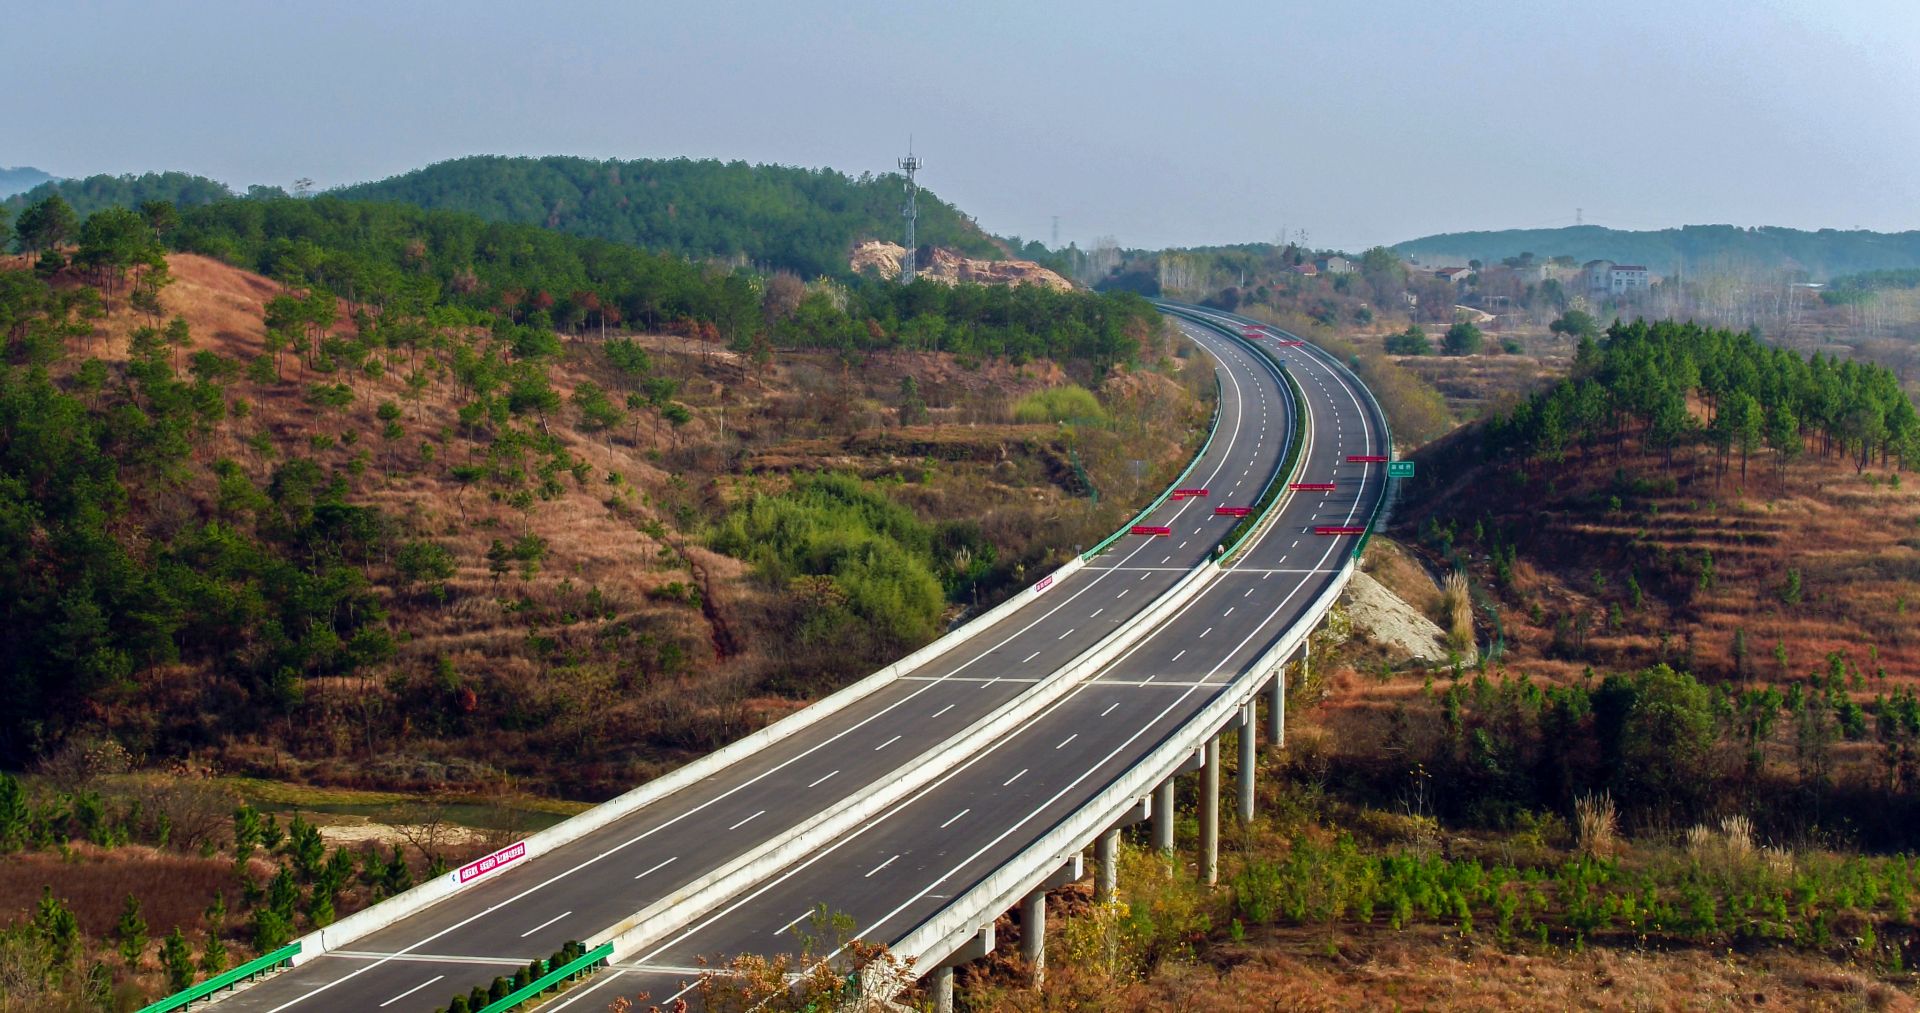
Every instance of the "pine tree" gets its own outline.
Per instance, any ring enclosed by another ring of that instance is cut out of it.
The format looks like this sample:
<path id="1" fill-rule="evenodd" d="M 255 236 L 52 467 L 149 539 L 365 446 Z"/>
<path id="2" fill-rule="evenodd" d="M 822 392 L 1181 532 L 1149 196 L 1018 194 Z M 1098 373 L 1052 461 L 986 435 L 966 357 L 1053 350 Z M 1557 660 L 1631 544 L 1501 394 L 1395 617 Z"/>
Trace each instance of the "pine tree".
<path id="1" fill-rule="evenodd" d="M 209 977 L 225 971 L 227 966 L 227 949 L 221 936 L 216 933 L 208 935 L 199 963 L 199 969 L 202 974 Z"/>
<path id="2" fill-rule="evenodd" d="M 123 909 L 114 926 L 113 933 L 119 952 L 129 969 L 137 970 L 148 943 L 148 926 L 141 912 L 141 902 L 130 892 L 125 899 Z"/>
<path id="3" fill-rule="evenodd" d="M 171 990 L 177 992 L 193 984 L 194 969 L 191 950 L 180 928 L 176 926 L 164 940 L 161 948 L 160 957 Z"/>

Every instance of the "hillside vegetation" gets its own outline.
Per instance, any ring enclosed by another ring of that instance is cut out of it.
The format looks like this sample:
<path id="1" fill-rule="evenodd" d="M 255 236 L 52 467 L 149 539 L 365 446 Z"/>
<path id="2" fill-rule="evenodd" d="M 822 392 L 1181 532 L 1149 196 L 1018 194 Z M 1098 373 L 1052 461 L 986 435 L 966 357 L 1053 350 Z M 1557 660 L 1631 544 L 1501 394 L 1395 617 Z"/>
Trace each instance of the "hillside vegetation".
<path id="1" fill-rule="evenodd" d="M 469 212 L 494 221 L 525 223 L 695 258 L 718 257 L 768 270 L 783 269 L 809 277 L 848 274 L 847 255 L 856 241 L 873 238 L 895 239 L 901 234 L 902 177 L 894 174 L 850 176 L 834 170 L 689 159 L 595 160 L 568 156 L 526 157 L 474 156 L 443 162 L 385 180 L 339 188 L 331 193 L 347 200 L 398 201 L 426 208 Z M 918 238 L 923 244 L 954 249 L 973 256 L 999 256 L 999 248 L 960 211 L 923 189 L 919 198 Z"/>
<path id="2" fill-rule="evenodd" d="M 357 202 L 402 203 L 425 209 L 464 212 L 492 222 L 529 225 L 692 259 L 712 258 L 766 272 L 789 270 L 804 277 L 849 277 L 848 253 L 860 239 L 899 239 L 903 178 L 894 174 L 851 176 L 834 170 L 689 159 L 598 160 L 566 156 L 530 157 L 472 156 L 439 163 L 387 179 L 335 188 L 328 195 Z M 106 207 L 134 208 L 162 200 L 182 210 L 233 200 L 237 193 L 221 182 L 180 171 L 43 181 L 3 203 L 16 213 L 57 194 L 82 218 Z M 1004 257 L 1003 248 L 952 205 L 923 189 L 919 197 L 918 237 L 922 243 L 989 260 Z M 278 187 L 252 186 L 244 196 L 267 202 L 289 197 Z"/>
<path id="3" fill-rule="evenodd" d="M 1374 638 L 1341 608 L 1316 636 L 1312 669 L 1291 671 L 1287 747 L 1263 756 L 1257 816 L 1242 830 L 1227 816 L 1219 886 L 1198 880 L 1195 774 L 1179 785 L 1178 860 L 1168 864 L 1148 850 L 1145 827 L 1129 829 L 1117 905 L 1093 906 L 1084 884 L 1054 894 L 1046 988 L 1033 992 L 1010 942 L 1024 927 L 1003 917 L 1000 954 L 961 970 L 967 1009 L 1704 1008 L 1912 1009 L 1920 948 L 1920 870 L 1911 833 L 1920 816 L 1920 659 L 1907 615 L 1920 572 L 1920 496 L 1903 464 L 1914 452 L 1915 410 L 1887 369 L 1768 348 L 1746 334 L 1671 322 L 1634 322 L 1577 344 L 1570 375 L 1417 452 L 1419 479 L 1405 484 L 1393 536 L 1376 538 L 1363 565 L 1449 631 L 1456 659 L 1429 666 Z M 1231 784 L 1236 753 L 1230 732 L 1222 750 Z"/>
<path id="4" fill-rule="evenodd" d="M 51 197 L 20 217 L 23 254 L 0 263 L 0 657 L 0 950 L 1 1009 L 130 1008 L 526 832 L 530 793 L 601 799 L 735 738 L 896 657 L 1031 581 L 1113 528 L 1175 475 L 1199 441 L 1214 388 L 1211 364 L 1176 347 L 1151 307 L 1136 298 L 942 284 L 803 283 L 450 212 L 334 200 L 235 200 L 181 211 L 161 202 L 79 216 Z M 369 835 L 338 817 L 376 800 L 397 825 Z M 266 797 L 307 811 L 290 826 L 251 806 Z M 386 789 L 331 799 L 310 784 Z"/>
<path id="5" fill-rule="evenodd" d="M 1738 269 L 1799 270 L 1815 282 L 1863 271 L 1920 267 L 1920 232 L 1880 233 L 1862 230 L 1801 230 L 1779 227 L 1746 228 L 1728 225 L 1695 225 L 1652 231 L 1631 231 L 1586 225 L 1551 229 L 1519 229 L 1438 234 L 1394 244 L 1395 252 L 1429 263 L 1467 264 L 1471 259 L 1491 264 L 1529 252 L 1544 256 L 1570 256 L 1581 263 L 1594 258 L 1645 265 L 1657 274 L 1721 272 Z"/>
<path id="6" fill-rule="evenodd" d="M 930 639 L 948 612 L 1017 587 L 1026 572 L 1112 523 L 1177 453 L 1192 424 L 1157 315 L 1139 299 L 959 285 L 791 285 L 595 240 L 442 212 L 322 199 L 229 202 L 151 219 L 112 207 L 85 220 L 76 249 L 39 245 L 34 269 L 0 271 L 9 364 L 0 376 L 6 612 L 5 688 L 19 703 L 0 724 L 0 755 L 15 765 L 51 753 L 76 731 L 113 733 L 145 757 L 233 747 L 262 735 L 264 753 L 342 762 L 335 775 L 389 786 L 563 771 L 566 785 L 597 794 L 638 781 L 683 750 L 707 750 L 769 715 L 746 702 L 765 686 L 805 696 Z M 1013 401 L 1072 376 L 1131 406 L 1073 428 L 1013 425 Z M 771 513 L 789 500 L 818 527 L 812 547 L 770 538 Z M 961 436 L 860 443 L 861 434 L 888 427 L 904 435 L 942 421 L 990 424 Z M 201 257 L 163 257 L 155 223 L 177 247 L 207 251 L 280 279 L 237 274 Z M 444 739 L 434 763 L 380 758 L 425 734 Z M 564 762 L 618 723 L 620 750 L 596 750 L 592 766 Z M 1111 502 L 1068 509 L 1086 490 L 1077 456 Z M 456 778 L 447 762 L 463 753 L 476 765 Z M 804 616 L 791 602 L 845 603 Z"/>
<path id="7" fill-rule="evenodd" d="M 179 208 L 195 207 L 233 198 L 235 194 L 227 185 L 215 180 L 183 172 L 169 171 L 116 175 L 101 174 L 82 178 L 47 180 L 8 198 L 3 204 L 17 212 L 57 195 L 82 218 L 108 207 L 136 208 L 149 201 L 165 201 Z M 261 187 L 254 190 L 260 196 L 287 196 L 277 189 Z"/>

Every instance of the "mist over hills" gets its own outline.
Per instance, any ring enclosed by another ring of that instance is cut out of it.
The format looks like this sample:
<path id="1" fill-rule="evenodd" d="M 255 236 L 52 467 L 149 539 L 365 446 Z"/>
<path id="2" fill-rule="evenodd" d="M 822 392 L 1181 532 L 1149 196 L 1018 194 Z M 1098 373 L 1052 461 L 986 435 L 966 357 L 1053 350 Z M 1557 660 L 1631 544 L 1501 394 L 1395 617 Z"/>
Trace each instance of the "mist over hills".
<path id="1" fill-rule="evenodd" d="M 41 184 L 54 179 L 52 175 L 34 167 L 21 166 L 0 169 L 0 199 L 27 191 Z"/>
<path id="2" fill-rule="evenodd" d="M 529 224 L 693 258 L 717 258 L 810 276 L 846 274 L 848 249 L 860 239 L 900 240 L 903 179 L 897 174 L 851 176 L 838 170 L 682 158 L 601 160 L 569 156 L 517 157 L 480 155 L 444 161 L 383 180 L 341 186 L 326 193 L 346 200 L 403 203 L 429 209 L 465 212 L 493 221 Z M 1431 235 L 1395 244 L 1391 249 L 1427 264 L 1493 263 L 1523 253 L 1644 264 L 1661 275 L 1747 270 L 1800 272 L 1815 282 L 1867 271 L 1920 268 L 1920 233 L 1696 225 L 1652 231 L 1633 231 L 1587 225 L 1548 229 L 1484 230 Z M 83 217 L 102 208 L 165 199 L 184 209 L 238 197 L 284 197 L 281 187 L 250 186 L 243 193 L 218 180 L 180 171 L 58 179 L 36 168 L 0 169 L 0 202 L 15 210 L 57 192 Z M 919 199 L 919 242 L 993 260 L 1005 256 L 1006 250 L 960 209 L 923 189 Z M 1045 258 L 1046 250 L 1033 246 L 1020 254 Z M 1194 246 L 1190 251 L 1263 248 Z"/>
<path id="3" fill-rule="evenodd" d="M 1698 273 L 1732 269 L 1798 270 L 1815 282 L 1864 271 L 1920 267 L 1920 230 L 1895 233 L 1827 229 L 1809 231 L 1780 227 L 1742 227 L 1727 225 L 1696 225 L 1652 231 L 1632 231 L 1585 225 L 1551 229 L 1522 229 L 1449 233 L 1423 237 L 1393 245 L 1393 250 L 1426 263 L 1464 265 L 1474 258 L 1490 264 L 1528 251 L 1540 257 L 1571 256 L 1577 261 L 1600 259 L 1643 264 L 1658 274 Z"/>

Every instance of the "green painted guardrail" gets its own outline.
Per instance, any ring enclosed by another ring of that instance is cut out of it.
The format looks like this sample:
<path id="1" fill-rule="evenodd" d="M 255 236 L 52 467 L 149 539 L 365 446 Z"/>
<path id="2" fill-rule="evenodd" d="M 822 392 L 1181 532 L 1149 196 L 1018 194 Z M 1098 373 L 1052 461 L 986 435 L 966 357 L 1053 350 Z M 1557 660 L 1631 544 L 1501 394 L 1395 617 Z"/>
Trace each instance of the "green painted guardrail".
<path id="1" fill-rule="evenodd" d="M 1282 497 L 1285 486 L 1290 482 L 1303 452 L 1305 431 L 1308 421 L 1303 392 L 1289 368 L 1254 343 L 1255 350 L 1273 362 L 1293 393 L 1294 415 L 1292 430 L 1289 434 L 1289 447 L 1283 462 L 1256 503 L 1254 513 L 1230 530 L 1223 540 L 1225 547 L 1218 557 L 1223 562 L 1236 554 L 1261 526 Z"/>
<path id="2" fill-rule="evenodd" d="M 296 942 L 245 963 L 206 981 L 142 1008 L 138 1013 L 159 1013 L 186 1008 L 190 1003 L 232 986 L 242 980 L 275 968 L 289 961 L 301 951 L 301 943 Z"/>
<path id="3" fill-rule="evenodd" d="M 1114 532 L 1080 555 L 1082 560 L 1089 561 L 1097 556 L 1116 540 L 1128 533 L 1132 526 L 1139 523 L 1165 502 L 1175 488 L 1179 488 L 1193 470 L 1204 458 L 1216 434 L 1222 413 L 1223 387 L 1220 380 L 1216 374 L 1216 401 L 1207 439 L 1180 475 L 1152 502 Z"/>
<path id="4" fill-rule="evenodd" d="M 612 942 L 608 942 L 588 951 L 580 957 L 551 971 L 508 995 L 483 1007 L 474 1013 L 506 1013 L 540 994 L 550 987 L 563 981 L 584 970 L 606 964 L 613 950 Z"/>
<path id="5" fill-rule="evenodd" d="M 1280 498 L 1281 487 L 1293 473 L 1304 447 L 1304 434 L 1307 423 L 1304 393 L 1286 365 L 1257 342 L 1250 342 L 1200 315 L 1176 306 L 1170 309 L 1163 305 L 1162 310 L 1212 329 L 1250 349 L 1273 365 L 1292 393 L 1294 408 L 1293 424 L 1288 435 L 1289 447 L 1283 461 L 1254 505 L 1255 512 L 1232 527 L 1220 542 L 1227 547 L 1217 555 L 1216 559 L 1223 561 L 1231 557 L 1261 524 Z"/>

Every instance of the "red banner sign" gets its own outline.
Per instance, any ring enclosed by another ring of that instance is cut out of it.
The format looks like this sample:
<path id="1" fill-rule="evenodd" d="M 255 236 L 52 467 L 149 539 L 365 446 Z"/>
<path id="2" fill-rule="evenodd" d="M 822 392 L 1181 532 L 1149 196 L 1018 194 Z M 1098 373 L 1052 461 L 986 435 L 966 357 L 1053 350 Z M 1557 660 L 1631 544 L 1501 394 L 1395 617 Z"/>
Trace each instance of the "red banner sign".
<path id="1" fill-rule="evenodd" d="M 526 854 L 526 846 L 523 841 L 509 846 L 459 868 L 455 874 L 457 883 L 464 884 L 524 858 Z"/>
<path id="2" fill-rule="evenodd" d="M 1342 526 L 1317 526 L 1313 530 L 1316 535 L 1340 536 L 1347 535 L 1357 535 L 1364 534 L 1366 529 L 1362 527 Z"/>
<path id="3" fill-rule="evenodd" d="M 1131 528 L 1131 534 L 1163 537 L 1172 535 L 1172 527 L 1148 525 L 1136 525 Z"/>
<path id="4" fill-rule="evenodd" d="M 1284 347 L 1302 347 L 1305 343 L 1301 340 L 1280 340 L 1276 343 Z"/>
<path id="5" fill-rule="evenodd" d="M 1052 585 L 1054 581 L 1054 575 L 1050 575 L 1035 584 L 1033 592 L 1037 594 L 1042 592 Z"/>
<path id="6" fill-rule="evenodd" d="M 1175 489 L 1172 494 L 1172 498 L 1177 501 L 1189 498 L 1203 498 L 1208 496 L 1208 490 L 1204 488 L 1190 488 L 1186 489 Z"/>
<path id="7" fill-rule="evenodd" d="M 1244 506 L 1218 506 L 1213 509 L 1216 516 L 1246 517 L 1251 514 L 1253 508 Z"/>
<path id="8" fill-rule="evenodd" d="M 1333 491 L 1337 488 L 1335 483 L 1290 483 L 1289 489 L 1297 491 Z"/>
<path id="9" fill-rule="evenodd" d="M 1387 463 L 1389 458 L 1383 455 L 1347 455 L 1347 463 Z"/>

